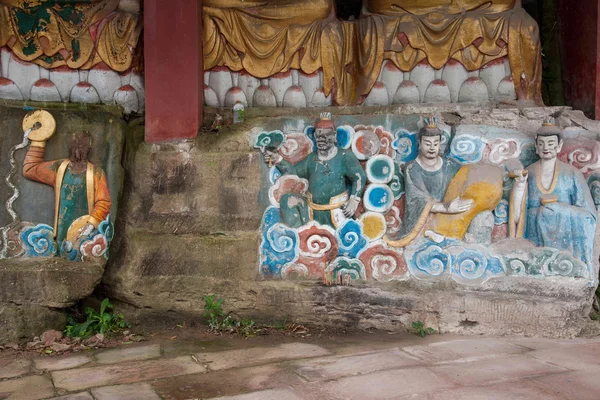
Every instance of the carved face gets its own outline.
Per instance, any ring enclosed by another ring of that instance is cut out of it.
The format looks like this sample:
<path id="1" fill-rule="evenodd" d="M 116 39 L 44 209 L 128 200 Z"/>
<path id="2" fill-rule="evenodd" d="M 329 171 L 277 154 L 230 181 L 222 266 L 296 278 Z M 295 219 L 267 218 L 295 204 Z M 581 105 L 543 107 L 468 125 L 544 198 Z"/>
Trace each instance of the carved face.
<path id="1" fill-rule="evenodd" d="M 556 134 L 551 136 L 538 136 L 536 139 L 536 151 L 538 155 L 541 159 L 548 160 L 556 158 L 558 154 L 562 149 L 563 143 Z"/>
<path id="2" fill-rule="evenodd" d="M 326 151 L 332 148 L 336 143 L 336 134 L 335 130 L 328 128 L 317 128 L 315 131 L 315 137 L 318 150 L 322 151 Z"/>
<path id="3" fill-rule="evenodd" d="M 438 157 L 440 152 L 441 136 L 437 135 L 438 136 L 423 136 L 420 141 L 419 146 L 419 152 L 421 157 L 428 159 L 434 159 Z"/>
<path id="4" fill-rule="evenodd" d="M 71 153 L 70 160 L 75 162 L 88 160 L 87 158 L 90 148 L 90 138 L 86 135 L 75 135 L 70 142 L 70 147 Z"/>

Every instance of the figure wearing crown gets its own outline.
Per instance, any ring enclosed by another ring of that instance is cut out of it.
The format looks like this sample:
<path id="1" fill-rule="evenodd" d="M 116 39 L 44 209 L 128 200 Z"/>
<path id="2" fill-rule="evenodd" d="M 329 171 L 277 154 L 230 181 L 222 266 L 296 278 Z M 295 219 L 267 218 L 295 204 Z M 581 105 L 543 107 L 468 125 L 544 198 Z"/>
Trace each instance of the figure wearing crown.
<path id="1" fill-rule="evenodd" d="M 468 234 L 475 242 L 491 242 L 491 234 L 493 227 L 493 211 L 502 198 L 502 169 L 489 165 L 468 165 L 462 166 L 453 160 L 440 155 L 442 132 L 435 117 L 427 117 L 425 121 L 425 126 L 418 131 L 419 154 L 416 159 L 406 165 L 405 174 L 406 207 L 400 232 L 397 238 L 387 238 L 388 243 L 395 247 L 405 247 L 418 237 L 422 235 L 436 242 L 442 242 L 446 237 L 462 239 Z M 471 224 L 475 218 L 481 219 L 477 224 Z"/>
<path id="2" fill-rule="evenodd" d="M 562 129 L 556 125 L 553 119 L 547 119 L 536 133 L 535 144 L 537 153 L 540 159 L 525 169 L 511 171 L 516 180 L 511 193 L 509 220 L 509 236 L 514 237 L 523 237 L 531 241 L 536 245 L 568 250 L 576 257 L 589 264 L 593 263 L 593 247 L 596 222 L 596 209 L 588 186 L 582 173 L 571 165 L 561 162 L 557 157 L 563 147 Z"/>
<path id="3" fill-rule="evenodd" d="M 350 218 L 355 214 L 366 185 L 366 175 L 355 155 L 350 151 L 336 147 L 336 128 L 330 113 L 322 113 L 320 119 L 314 124 L 315 131 L 316 151 L 311 153 L 305 158 L 296 164 L 292 164 L 273 151 L 265 150 L 263 154 L 266 162 L 276 165 L 283 174 L 296 175 L 307 180 L 309 184 L 308 192 L 306 197 L 296 193 L 289 193 L 284 195 L 281 200 L 281 216 L 282 222 L 291 227 L 296 228 L 314 220 L 321 224 L 329 225 L 336 229 L 346 218 Z"/>

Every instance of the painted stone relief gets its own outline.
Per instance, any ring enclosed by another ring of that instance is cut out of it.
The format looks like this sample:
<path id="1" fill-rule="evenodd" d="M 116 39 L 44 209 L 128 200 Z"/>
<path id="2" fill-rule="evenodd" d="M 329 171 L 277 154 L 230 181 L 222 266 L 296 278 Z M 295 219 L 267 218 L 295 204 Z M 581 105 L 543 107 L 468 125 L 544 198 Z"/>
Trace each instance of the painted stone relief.
<path id="1" fill-rule="evenodd" d="M 26 115 L 23 121 L 24 134 L 22 143 L 13 147 L 10 156 L 12 169 L 6 181 L 13 193 L 5 206 L 12 219 L 11 223 L 1 229 L 2 237 L 2 246 L 0 258 L 19 257 L 58 256 L 74 261 L 86 261 L 108 257 L 108 248 L 114 233 L 114 229 L 110 214 L 112 203 L 106 175 L 101 167 L 90 162 L 88 156 L 93 145 L 91 137 L 87 132 L 79 131 L 70 133 L 68 138 L 69 158 L 49 161 L 45 161 L 46 143 L 55 133 L 56 123 L 51 114 L 42 110 L 37 110 Z M 20 195 L 19 189 L 13 184 L 12 180 L 18 167 L 15 158 L 15 151 L 28 147 L 21 173 L 26 179 L 48 185 L 54 188 L 54 197 L 48 204 L 53 204 L 54 212 L 53 226 L 42 223 L 21 221 L 12 204 Z"/>
<path id="2" fill-rule="evenodd" d="M 578 155 L 596 145 L 597 141 L 563 138 L 562 130 L 548 121 L 534 137 L 505 129 L 483 126 L 459 126 L 454 131 L 434 117 L 422 118 L 420 130 L 412 131 L 399 127 L 392 133 L 380 125 L 335 125 L 329 114 L 322 114 L 321 118 L 302 132 L 264 132 L 256 136 L 254 143 L 268 165 L 269 205 L 264 214 L 261 232 L 259 271 L 264 277 L 321 279 L 326 282 L 344 282 L 350 279 L 371 279 L 379 281 L 405 280 L 411 277 L 430 280 L 450 278 L 461 284 L 479 284 L 494 276 L 565 276 L 595 279 L 596 264 L 593 258 L 593 241 L 596 224 L 595 199 L 590 192 L 598 189 L 600 167 Z"/>

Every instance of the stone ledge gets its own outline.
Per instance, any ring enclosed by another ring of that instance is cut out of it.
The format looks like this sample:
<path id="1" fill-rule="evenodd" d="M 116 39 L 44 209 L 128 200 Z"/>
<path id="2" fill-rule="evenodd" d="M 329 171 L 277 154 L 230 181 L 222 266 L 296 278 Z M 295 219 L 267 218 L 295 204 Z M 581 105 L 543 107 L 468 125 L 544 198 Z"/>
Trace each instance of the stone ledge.
<path id="1" fill-rule="evenodd" d="M 100 281 L 103 273 L 103 263 L 87 263 L 75 262 L 56 257 L 37 257 L 0 260 L 0 302 L 10 302 L 16 304 L 23 304 L 36 305 L 57 308 L 64 308 L 72 305 L 81 299 L 89 296 Z"/>

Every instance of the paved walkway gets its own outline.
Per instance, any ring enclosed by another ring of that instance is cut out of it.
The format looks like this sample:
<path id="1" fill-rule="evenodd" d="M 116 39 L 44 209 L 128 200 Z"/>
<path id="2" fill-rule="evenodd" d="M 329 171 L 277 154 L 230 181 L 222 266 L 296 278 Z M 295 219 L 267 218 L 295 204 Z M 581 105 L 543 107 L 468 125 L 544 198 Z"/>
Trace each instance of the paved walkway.
<path id="1" fill-rule="evenodd" d="M 267 337 L 259 340 L 238 341 L 224 350 L 210 341 L 179 344 L 165 342 L 133 345 L 87 354 L 16 360 L 0 360 L 0 399 L 67 399 L 72 400 L 145 399 L 195 399 L 218 398 L 235 400 L 391 399 L 447 400 L 502 399 L 552 400 L 557 399 L 600 400 L 600 339 L 550 340 L 545 339 L 464 337 L 437 335 L 424 338 L 378 334 L 351 340 L 341 337 L 314 340 L 292 339 L 279 340 L 275 343 Z"/>

